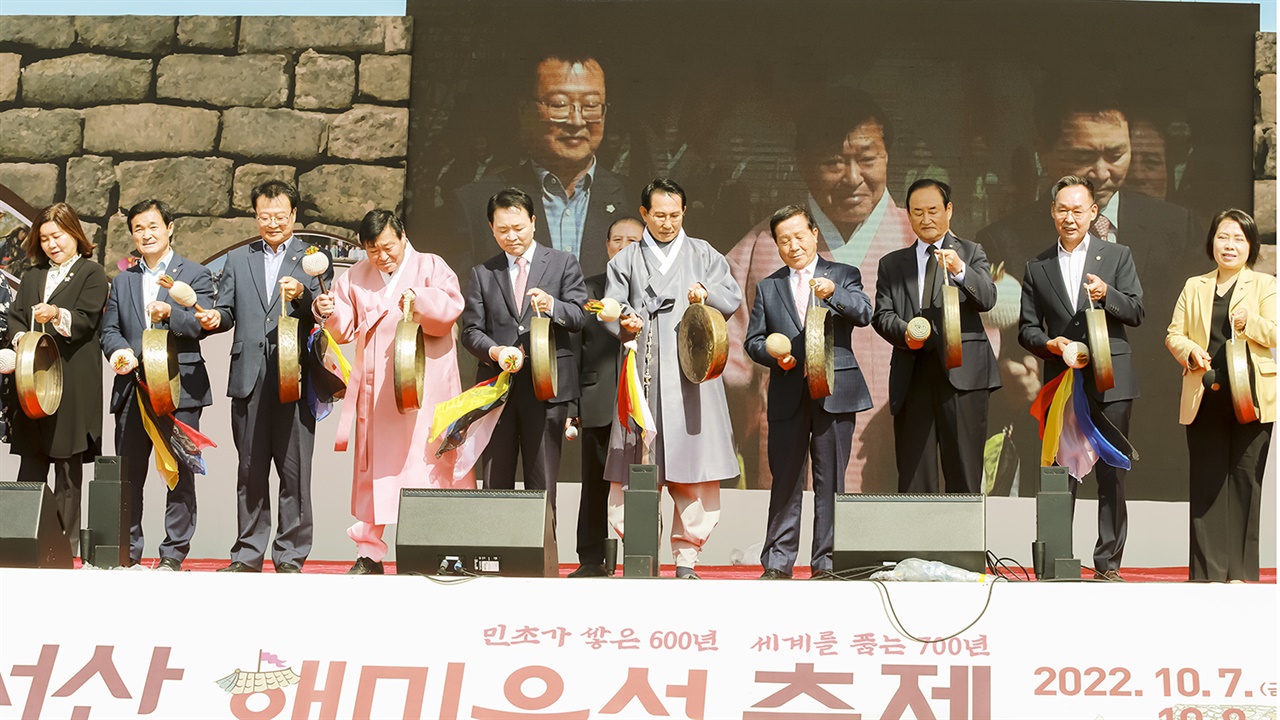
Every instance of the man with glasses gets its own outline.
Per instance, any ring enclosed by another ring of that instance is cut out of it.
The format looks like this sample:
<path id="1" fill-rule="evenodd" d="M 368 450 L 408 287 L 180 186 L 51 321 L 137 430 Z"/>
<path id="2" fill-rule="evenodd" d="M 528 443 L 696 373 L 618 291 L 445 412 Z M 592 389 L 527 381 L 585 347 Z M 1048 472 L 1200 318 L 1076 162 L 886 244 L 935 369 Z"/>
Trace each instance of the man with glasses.
<path id="1" fill-rule="evenodd" d="M 1047 382 L 1067 370 L 1063 353 L 1069 342 L 1086 340 L 1087 328 L 1084 312 L 1096 304 L 1105 309 L 1115 387 L 1102 393 L 1097 389 L 1092 362 L 1084 368 L 1084 389 L 1088 393 L 1095 424 L 1106 434 L 1109 425 L 1128 438 L 1133 400 L 1140 395 L 1125 326 L 1138 327 L 1144 318 L 1143 292 L 1129 247 L 1101 240 L 1090 231 L 1099 213 L 1092 182 L 1083 176 L 1063 176 L 1052 189 L 1050 215 L 1058 231 L 1058 243 L 1027 262 L 1023 276 L 1019 338 L 1020 345 L 1043 361 L 1042 382 Z M 1098 538 L 1094 552 L 1095 571 L 1101 579 L 1121 581 L 1119 570 L 1127 532 L 1124 482 L 1127 471 L 1099 462 L 1095 465 L 1098 488 Z M 1074 499 L 1082 478 L 1072 478 L 1070 485 Z"/>
<path id="2" fill-rule="evenodd" d="M 238 452 L 237 491 L 238 537 L 231 551 L 231 562 L 222 572 L 260 572 L 271 533 L 270 468 L 274 463 L 279 479 L 278 510 L 279 522 L 271 552 L 276 573 L 300 573 L 312 546 L 313 531 L 310 489 L 315 420 L 305 402 L 282 403 L 279 398 L 278 327 L 282 311 L 298 320 L 298 342 L 304 344 L 315 322 L 310 305 L 320 290 L 319 278 L 305 274 L 301 262 L 307 244 L 292 240 L 298 202 L 297 190 L 283 181 L 271 180 L 254 187 L 251 196 L 261 238 L 228 252 L 219 285 L 216 306 L 195 315 L 209 334 L 234 329 L 227 396 L 232 397 L 232 436 Z M 323 278 L 328 284 L 334 275 L 331 268 Z"/>
<path id="3" fill-rule="evenodd" d="M 578 258 L 586 276 L 603 272 L 608 259 L 603 244 L 582 239 L 605 237 L 613 221 L 623 216 L 628 197 L 623 179 L 598 164 L 596 155 L 604 136 L 604 125 L 608 111 L 604 71 L 599 61 L 587 53 L 555 51 L 536 57 L 529 71 L 527 95 L 519 102 L 518 113 L 521 141 L 528 158 L 516 166 L 503 167 L 455 191 L 454 221 L 457 241 L 468 250 L 472 264 L 489 255 L 491 236 L 486 210 L 489 197 L 508 187 L 520 188 L 534 199 L 534 216 L 538 218 L 536 242 L 571 254 Z"/>

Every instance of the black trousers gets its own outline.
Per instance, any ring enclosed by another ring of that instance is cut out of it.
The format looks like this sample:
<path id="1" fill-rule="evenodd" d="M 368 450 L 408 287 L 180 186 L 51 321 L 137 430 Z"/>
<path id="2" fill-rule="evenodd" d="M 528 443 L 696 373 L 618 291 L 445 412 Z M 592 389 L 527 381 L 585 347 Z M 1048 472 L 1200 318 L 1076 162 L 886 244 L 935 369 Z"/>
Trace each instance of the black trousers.
<path id="1" fill-rule="evenodd" d="M 1189 486 L 1190 532 L 1189 575 L 1191 581 L 1259 580 L 1259 533 L 1262 484 L 1272 430 L 1272 423 L 1237 423 L 1227 390 L 1205 391 L 1195 419 L 1186 429 L 1189 452 Z"/>
<path id="2" fill-rule="evenodd" d="M 22 454 L 17 482 L 47 482 L 49 467 L 53 465 L 54 473 L 53 493 L 55 509 L 62 531 L 66 537 L 73 557 L 79 556 L 79 534 L 81 527 L 81 517 L 83 470 L 82 454 L 78 453 L 67 458 L 51 458 L 42 454 Z"/>
<path id="3" fill-rule="evenodd" d="M 604 478 L 604 470 L 609 448 L 610 426 L 591 428 L 581 427 L 582 478 L 577 527 L 577 542 L 576 549 L 580 564 L 604 564 L 606 557 L 605 547 L 608 531 L 607 507 L 609 484 Z"/>
<path id="4" fill-rule="evenodd" d="M 940 450 L 942 471 L 947 493 L 982 493 L 983 453 L 986 438 L 989 390 L 959 391 L 952 386 L 936 356 L 929 352 L 916 358 L 903 406 L 894 417 L 894 433 L 899 492 L 936 494 L 939 490 L 938 458 Z"/>
<path id="5" fill-rule="evenodd" d="M 1094 567 L 1097 572 L 1104 573 L 1108 570 L 1119 570 L 1127 535 L 1127 509 L 1125 497 L 1124 481 L 1128 471 L 1113 467 L 1099 460 L 1093 468 L 1098 488 L 1098 537 L 1094 552 Z M 1103 414 L 1127 439 L 1132 411 L 1132 399 L 1099 404 Z M 1071 477 L 1072 506 L 1074 515 L 1074 504 L 1080 483 L 1080 478 Z"/>
<path id="6" fill-rule="evenodd" d="M 152 464 L 149 460 L 154 450 L 152 440 L 145 430 L 135 394 L 130 394 L 122 411 L 116 416 L 115 445 L 117 454 L 126 458 L 127 479 L 130 486 L 130 558 L 135 563 L 139 563 L 144 552 L 143 517 L 144 485 Z M 159 545 L 159 557 L 176 559 L 180 562 L 187 557 L 195 530 L 197 513 L 195 481 L 194 474 L 179 462 L 179 479 L 175 488 L 166 490 L 165 517 L 165 538 Z M 198 431 L 202 407 L 175 410 L 174 418 Z"/>
<path id="7" fill-rule="evenodd" d="M 522 463 L 525 490 L 545 490 L 554 516 L 556 505 L 556 481 L 559 469 L 565 421 L 568 416 L 568 403 L 543 402 L 536 399 L 531 381 L 513 377 L 509 398 L 495 427 L 489 444 L 482 454 L 486 489 L 515 489 L 517 459 Z"/>

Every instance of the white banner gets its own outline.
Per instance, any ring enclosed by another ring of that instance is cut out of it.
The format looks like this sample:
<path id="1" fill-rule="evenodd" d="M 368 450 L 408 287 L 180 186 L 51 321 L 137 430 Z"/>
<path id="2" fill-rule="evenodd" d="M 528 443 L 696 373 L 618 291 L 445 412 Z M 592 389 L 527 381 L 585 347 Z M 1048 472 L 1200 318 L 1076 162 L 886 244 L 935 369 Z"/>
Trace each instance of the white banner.
<path id="1" fill-rule="evenodd" d="M 476 720 L 638 718 L 777 720 L 1111 718 L 1162 720 L 1252 720 L 1276 717 L 1277 586 L 1112 583 L 876 584 L 867 582 L 482 579 L 440 582 L 418 577 L 275 576 L 195 573 L 0 570 L 0 718 L 472 718 Z"/>

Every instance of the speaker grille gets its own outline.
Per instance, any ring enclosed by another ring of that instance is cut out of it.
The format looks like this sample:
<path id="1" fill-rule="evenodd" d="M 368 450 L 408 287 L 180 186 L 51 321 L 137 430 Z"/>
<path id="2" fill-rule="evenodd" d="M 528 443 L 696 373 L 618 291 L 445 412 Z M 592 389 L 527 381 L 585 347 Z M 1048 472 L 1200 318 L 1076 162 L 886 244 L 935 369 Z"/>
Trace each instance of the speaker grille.
<path id="1" fill-rule="evenodd" d="M 985 570 L 985 498 L 979 494 L 889 494 L 867 495 L 846 493 L 836 495 L 833 564 L 837 570 L 857 568 L 899 561 L 908 557 L 934 560 L 976 571 Z"/>

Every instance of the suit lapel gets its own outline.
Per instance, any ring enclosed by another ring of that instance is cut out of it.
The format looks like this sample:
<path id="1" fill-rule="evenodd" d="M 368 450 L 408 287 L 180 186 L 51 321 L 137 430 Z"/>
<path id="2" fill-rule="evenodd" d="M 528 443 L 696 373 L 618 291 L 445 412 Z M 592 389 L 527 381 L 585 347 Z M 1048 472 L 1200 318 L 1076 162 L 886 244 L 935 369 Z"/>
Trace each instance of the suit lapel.
<path id="1" fill-rule="evenodd" d="M 797 328 L 803 331 L 804 327 L 803 319 L 800 317 L 796 308 L 796 299 L 793 285 L 789 271 L 788 274 L 774 279 L 776 292 L 782 304 L 786 306 L 787 314 Z"/>
<path id="2" fill-rule="evenodd" d="M 1090 309 L 1092 305 L 1087 296 L 1084 286 L 1089 274 L 1099 275 L 1102 265 L 1103 257 L 1108 251 L 1102 247 L 1105 243 L 1095 237 L 1090 236 L 1090 242 L 1081 277 L 1081 286 L 1076 289 L 1076 309 Z"/>
<path id="3" fill-rule="evenodd" d="M 1041 261 L 1037 264 L 1040 270 L 1056 293 L 1060 302 L 1065 310 L 1067 316 L 1074 316 L 1076 305 L 1073 296 L 1069 295 L 1065 286 L 1056 252 L 1057 247 L 1055 244 L 1055 252 L 1047 259 Z"/>
<path id="4" fill-rule="evenodd" d="M 900 270 L 905 280 L 905 285 L 908 298 L 908 306 L 911 311 L 911 316 L 915 317 L 921 315 L 919 280 L 917 276 L 918 268 L 918 257 L 916 248 L 914 244 L 904 253 L 900 266 Z"/>
<path id="5" fill-rule="evenodd" d="M 139 326 L 145 329 L 149 327 L 141 302 L 143 295 L 141 286 L 143 277 L 142 264 L 143 260 L 125 272 L 125 280 L 122 286 L 122 295 L 121 302 L 129 307 Z"/>
<path id="6" fill-rule="evenodd" d="M 1206 347 L 1210 334 L 1210 329 L 1213 297 L 1216 285 L 1214 279 L 1201 276 L 1199 285 L 1191 298 L 1192 307 L 1189 311 L 1191 315 L 1191 320 L 1202 332 L 1202 339 Z"/>
<path id="7" fill-rule="evenodd" d="M 69 288 L 73 279 L 82 269 L 81 264 L 87 260 L 84 258 L 79 258 L 75 263 L 70 270 L 62 279 L 58 286 L 50 293 L 48 302 L 52 304 L 55 299 Z"/>
<path id="8" fill-rule="evenodd" d="M 546 247 L 539 247 L 535 249 L 526 285 L 526 292 L 534 288 L 542 287 L 544 278 L 549 271 L 551 258 L 550 253 Z M 525 315 L 531 315 L 533 311 L 532 306 L 522 301 L 521 305 L 524 310 L 521 314 L 521 321 L 523 324 Z"/>
<path id="9" fill-rule="evenodd" d="M 174 253 L 171 259 L 170 265 L 166 269 L 165 274 L 176 281 L 181 271 L 182 266 L 181 257 Z M 160 284 L 158 289 L 157 300 L 168 303 L 170 299 L 169 289 Z"/>
<path id="10" fill-rule="evenodd" d="M 505 253 L 495 258 L 496 263 L 491 269 L 495 283 L 498 287 L 512 317 L 519 318 L 520 314 L 514 300 L 514 292 L 508 266 L 507 255 Z"/>
<path id="11" fill-rule="evenodd" d="M 1229 305 L 1231 311 L 1234 311 L 1240 302 L 1250 293 L 1254 279 L 1253 273 L 1247 268 L 1241 270 L 1238 278 L 1232 290 L 1232 296 Z"/>
<path id="12" fill-rule="evenodd" d="M 265 241 L 260 239 L 249 244 L 249 252 L 247 259 L 249 272 L 263 308 L 266 310 L 270 308 L 269 298 L 266 290 L 265 267 Z"/>

